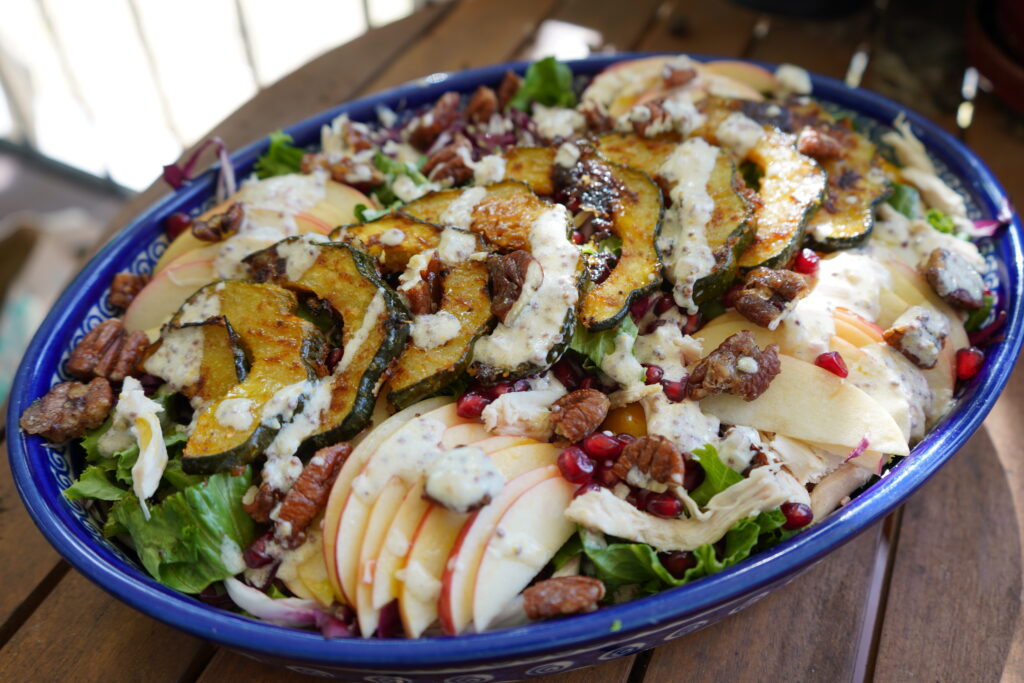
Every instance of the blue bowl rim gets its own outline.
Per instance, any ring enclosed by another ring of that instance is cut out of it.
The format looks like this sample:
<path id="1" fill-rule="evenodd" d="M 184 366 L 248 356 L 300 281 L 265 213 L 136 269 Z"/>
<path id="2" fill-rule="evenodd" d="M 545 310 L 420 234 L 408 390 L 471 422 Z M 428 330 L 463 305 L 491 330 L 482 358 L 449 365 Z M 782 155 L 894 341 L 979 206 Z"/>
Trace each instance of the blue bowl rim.
<path id="1" fill-rule="evenodd" d="M 981 424 L 1008 380 L 1022 343 L 1024 279 L 1020 220 L 1016 215 L 1000 239 L 1000 250 L 1004 252 L 1002 293 L 1008 315 L 1004 341 L 993 346 L 982 374 L 973 381 L 963 402 L 894 470 L 859 497 L 812 529 L 731 569 L 684 587 L 574 618 L 483 634 L 393 642 L 371 639 L 325 640 L 317 633 L 277 627 L 214 608 L 166 588 L 117 559 L 69 524 L 74 519 L 40 495 L 41 473 L 30 455 L 44 453 L 42 442 L 19 431 L 18 417 L 34 398 L 44 393 L 53 369 L 36 372 L 48 349 L 52 354 L 57 332 L 75 324 L 68 312 L 96 275 L 120 264 L 143 226 L 210 194 L 216 170 L 211 170 L 152 205 L 117 235 L 87 264 L 62 295 L 33 338 L 12 387 L 7 419 L 9 457 L 20 496 L 47 540 L 77 569 L 114 596 L 150 616 L 196 636 L 279 659 L 370 670 L 434 669 L 521 657 L 535 657 L 569 648 L 599 647 L 604 640 L 621 638 L 685 616 L 702 614 L 777 583 L 856 536 L 899 505 L 941 467 Z M 815 95 L 887 124 L 903 111 L 928 148 L 951 166 L 989 215 L 996 216 L 1008 203 L 1007 195 L 987 166 L 959 141 L 922 116 L 881 95 L 848 87 L 836 79 L 812 74 Z M 285 129 L 298 140 L 310 139 L 321 124 L 346 111 L 411 100 L 427 101 L 450 89 L 464 91 L 478 84 L 497 82 L 508 68 L 522 72 L 528 62 L 511 62 L 454 73 L 438 73 L 322 112 Z M 615 61 L 664 53 L 622 53 L 567 62 L 576 74 L 592 74 Z M 266 139 L 251 143 L 231 156 L 236 168 L 248 168 L 267 145 Z M 770 69 L 776 65 L 752 62 Z M 719 57 L 693 55 L 702 60 Z"/>

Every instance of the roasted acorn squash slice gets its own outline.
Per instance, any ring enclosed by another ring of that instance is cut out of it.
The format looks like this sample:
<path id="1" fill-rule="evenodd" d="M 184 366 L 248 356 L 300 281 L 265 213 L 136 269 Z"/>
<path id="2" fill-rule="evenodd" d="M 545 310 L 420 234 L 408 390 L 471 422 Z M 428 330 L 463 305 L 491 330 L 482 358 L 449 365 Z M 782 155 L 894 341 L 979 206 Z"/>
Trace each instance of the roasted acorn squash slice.
<path id="1" fill-rule="evenodd" d="M 484 187 L 455 188 L 431 193 L 404 206 L 402 212 L 425 222 L 458 227 L 481 235 L 488 245 L 499 251 L 506 252 L 528 248 L 530 227 L 539 215 L 548 207 L 526 184 L 512 180 L 507 180 Z"/>
<path id="2" fill-rule="evenodd" d="M 377 259 L 384 272 L 402 272 L 412 257 L 419 253 L 438 247 L 442 227 L 419 220 L 403 213 L 393 212 L 370 222 L 341 226 L 331 233 L 331 240 L 353 243 Z"/>
<path id="3" fill-rule="evenodd" d="M 300 458 L 324 446 L 351 439 L 369 423 L 381 383 L 388 366 L 403 351 L 409 332 L 409 313 L 399 296 L 379 278 L 371 256 L 350 244 L 317 242 L 306 237 L 291 237 L 246 258 L 247 262 L 257 280 L 275 282 L 289 289 L 314 296 L 326 302 L 343 323 L 343 354 L 331 376 L 331 401 L 319 417 L 319 425 L 304 439 L 298 451 Z"/>
<path id="4" fill-rule="evenodd" d="M 168 325 L 162 330 L 160 339 L 147 349 L 142 365 L 147 372 L 167 380 L 175 389 L 190 399 L 194 406 L 201 407 L 221 397 L 240 382 L 244 381 L 248 373 L 248 366 L 242 341 L 225 317 L 219 316 L 202 322 Z"/>
<path id="5" fill-rule="evenodd" d="M 324 340 L 316 327 L 294 315 L 298 301 L 293 293 L 275 285 L 233 281 L 224 281 L 206 286 L 190 298 L 186 306 L 203 307 L 203 300 L 218 299 L 219 315 L 225 317 L 244 345 L 251 367 L 246 378 L 204 408 L 196 418 L 194 429 L 184 449 L 182 467 L 187 473 L 204 474 L 226 470 L 251 462 L 269 445 L 280 427 L 275 415 L 265 414 L 265 409 L 279 390 L 294 384 L 317 379 L 327 349 Z"/>

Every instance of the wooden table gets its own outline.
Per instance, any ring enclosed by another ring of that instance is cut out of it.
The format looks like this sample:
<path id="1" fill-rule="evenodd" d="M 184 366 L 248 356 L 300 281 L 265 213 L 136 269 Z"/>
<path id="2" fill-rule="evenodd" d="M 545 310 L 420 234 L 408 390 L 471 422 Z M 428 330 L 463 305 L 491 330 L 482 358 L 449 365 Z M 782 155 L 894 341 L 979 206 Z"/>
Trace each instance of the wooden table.
<path id="1" fill-rule="evenodd" d="M 987 421 L 956 457 L 899 511 L 836 552 L 797 581 L 728 620 L 654 650 L 579 672 L 550 677 L 547 681 L 672 681 L 684 679 L 773 680 L 987 680 L 1024 678 L 1024 622 L 1021 615 L 1024 470 L 1017 461 L 1024 438 L 1024 373 L 1019 369 Z M 863 84 L 907 97 L 914 108 L 929 109 L 898 77 L 899 59 L 921 45 L 906 44 L 907 53 L 887 53 L 880 47 L 878 24 L 865 15 L 828 22 L 766 19 L 722 1 L 521 0 L 502 2 L 469 1 L 428 7 L 410 18 L 368 34 L 317 59 L 254 98 L 214 130 L 233 148 L 327 107 L 434 71 L 459 69 L 531 55 L 532 36 L 542 21 L 555 18 L 600 30 L 606 44 L 621 50 L 669 50 L 793 62 L 841 78 L 856 48 L 875 46 Z M 162 625 L 116 601 L 63 563 L 33 526 L 16 495 L 5 457 L 0 462 L 0 680 L 297 680 L 304 677 L 273 670 Z M 966 139 L 1002 179 L 1020 206 L 1024 201 L 1024 145 L 1019 118 L 1014 123 L 995 101 L 981 95 Z M 156 185 L 130 203 L 125 219 L 166 190 Z M 942 124 L 952 125 L 952 117 L 930 111 Z"/>

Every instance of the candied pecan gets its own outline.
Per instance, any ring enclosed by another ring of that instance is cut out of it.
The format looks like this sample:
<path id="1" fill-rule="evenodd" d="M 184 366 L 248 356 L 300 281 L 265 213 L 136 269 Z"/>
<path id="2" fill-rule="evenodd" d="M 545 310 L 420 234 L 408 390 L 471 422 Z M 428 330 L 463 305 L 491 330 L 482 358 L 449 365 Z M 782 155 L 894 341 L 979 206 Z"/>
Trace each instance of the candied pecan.
<path id="1" fill-rule="evenodd" d="M 129 334 L 124 328 L 121 319 L 110 319 L 92 329 L 73 349 L 67 362 L 66 368 L 69 373 L 82 379 L 89 379 L 93 377 L 104 377 L 115 382 L 121 381 L 125 377 L 136 373 L 137 365 L 149 343 L 148 337 L 144 332 L 138 331 Z"/>
<path id="2" fill-rule="evenodd" d="M 327 170 L 330 174 L 331 178 L 337 182 L 349 185 L 363 192 L 368 192 L 381 185 L 385 179 L 383 173 L 373 165 L 369 159 L 358 159 L 346 156 L 332 163 L 322 152 L 315 154 L 306 154 L 303 158 L 301 166 L 303 173 L 310 173 L 319 168 Z"/>
<path id="3" fill-rule="evenodd" d="M 694 68 L 675 68 L 670 64 L 666 64 L 663 70 L 662 76 L 665 87 L 670 88 L 681 87 L 686 85 L 696 77 L 697 74 Z"/>
<path id="4" fill-rule="evenodd" d="M 234 202 L 223 212 L 212 216 L 205 220 L 195 219 L 192 223 L 191 229 L 193 236 L 202 241 L 213 242 L 221 241 L 232 235 L 237 233 L 244 219 L 244 208 L 240 203 Z"/>
<path id="5" fill-rule="evenodd" d="M 112 307 L 126 309 L 150 279 L 149 275 L 145 274 L 136 275 L 128 272 L 123 272 L 115 275 L 112 281 L 108 295 L 108 301 Z"/>
<path id="6" fill-rule="evenodd" d="M 539 619 L 583 613 L 595 610 L 605 594 L 605 586 L 600 580 L 592 577 L 576 575 L 548 579 L 541 581 L 523 591 L 525 613 L 531 619 Z"/>
<path id="7" fill-rule="evenodd" d="M 408 131 L 409 142 L 415 147 L 421 150 L 427 150 L 434 143 L 441 133 L 450 127 L 459 117 L 460 95 L 455 92 L 447 92 L 440 97 L 431 110 L 416 118 Z"/>
<path id="8" fill-rule="evenodd" d="M 551 407 L 551 415 L 555 433 L 571 442 L 576 442 L 597 429 L 606 417 L 610 407 L 610 402 L 607 396 L 600 391 L 593 389 L 578 389 L 558 399 Z"/>
<path id="9" fill-rule="evenodd" d="M 316 452 L 304 468 L 298 479 L 286 494 L 277 511 L 278 535 L 284 537 L 286 543 L 294 543 L 301 540 L 303 533 L 311 521 L 326 503 L 332 486 L 345 460 L 351 452 L 351 447 L 346 442 L 323 448 Z"/>
<path id="10" fill-rule="evenodd" d="M 756 450 L 750 461 L 749 465 L 744 470 L 741 474 L 747 478 L 754 469 L 768 465 L 770 461 L 767 455 L 762 450 Z"/>
<path id="11" fill-rule="evenodd" d="M 416 315 L 436 313 L 440 306 L 443 295 L 442 271 L 443 265 L 436 252 L 431 258 L 426 267 L 419 272 L 420 280 L 414 285 L 406 289 L 402 290 L 408 301 L 410 312 Z"/>
<path id="12" fill-rule="evenodd" d="M 500 111 L 505 111 L 522 84 L 522 78 L 514 72 L 510 70 L 505 73 L 497 91 L 498 107 Z"/>
<path id="13" fill-rule="evenodd" d="M 823 131 L 806 125 L 799 133 L 797 144 L 798 151 L 802 154 L 809 156 L 821 161 L 841 156 L 843 148 L 839 141 Z"/>
<path id="14" fill-rule="evenodd" d="M 472 156 L 472 147 L 468 139 L 461 135 L 457 135 L 454 141 L 432 154 L 424 165 L 423 172 L 432 181 L 446 184 L 457 185 L 463 184 L 471 180 L 475 173 L 471 166 Z"/>
<path id="15" fill-rule="evenodd" d="M 488 259 L 487 264 L 490 275 L 492 296 L 491 303 L 491 312 L 504 323 L 509 312 L 519 297 L 526 279 L 528 269 L 534 258 L 530 253 L 524 250 L 517 250 L 508 254 L 502 255 L 491 255 Z"/>
<path id="16" fill-rule="evenodd" d="M 649 435 L 637 439 L 627 444 L 611 471 L 624 481 L 629 481 L 631 470 L 636 469 L 643 478 L 666 485 L 682 485 L 684 480 L 685 466 L 683 455 L 670 440 L 658 435 Z"/>
<path id="17" fill-rule="evenodd" d="M 85 384 L 75 381 L 61 383 L 53 387 L 47 394 L 33 402 L 22 415 L 19 422 L 22 429 L 28 433 L 40 435 L 52 443 L 61 443 L 69 439 L 83 436 L 87 431 L 99 427 L 106 419 L 113 404 L 113 392 L 108 380 L 98 377 Z"/>
<path id="18" fill-rule="evenodd" d="M 494 90 L 485 86 L 480 86 L 474 93 L 467 104 L 465 115 L 468 121 L 479 124 L 486 124 L 498 110 L 498 99 Z"/>
<path id="19" fill-rule="evenodd" d="M 589 132 L 597 134 L 608 132 L 614 128 L 614 121 L 605 109 L 598 103 L 594 101 L 585 101 L 580 106 L 578 110 L 584 117 Z"/>
<path id="20" fill-rule="evenodd" d="M 660 101 L 652 101 L 645 104 L 635 106 L 628 112 L 628 119 L 634 130 L 639 136 L 651 137 L 670 130 L 674 128 L 674 122 L 671 116 L 662 105 Z"/>
<path id="21" fill-rule="evenodd" d="M 755 324 L 772 329 L 777 326 L 785 312 L 789 309 L 792 302 L 806 295 L 810 289 L 806 279 L 800 274 L 787 270 L 775 270 L 758 266 L 747 275 L 743 288 L 735 295 L 734 304 L 737 311 Z"/>
<path id="22" fill-rule="evenodd" d="M 899 316 L 890 328 L 884 332 L 884 339 L 891 346 L 899 351 L 909 360 L 920 368 L 927 369 L 935 366 L 949 332 L 949 325 L 945 316 L 922 306 L 913 306 Z"/>
<path id="23" fill-rule="evenodd" d="M 978 271 L 961 255 L 943 248 L 936 248 L 928 256 L 919 268 L 935 292 L 948 303 L 961 309 L 974 310 L 981 308 L 984 303 L 984 283 Z"/>
<path id="24" fill-rule="evenodd" d="M 263 483 L 258 489 L 250 502 L 246 502 L 243 498 L 243 507 L 246 513 L 255 521 L 259 523 L 269 523 L 271 520 L 270 514 L 274 508 L 280 501 L 282 497 L 281 492 L 274 488 L 268 483 Z"/>
<path id="25" fill-rule="evenodd" d="M 762 351 L 757 345 L 753 334 L 747 330 L 742 330 L 724 340 L 722 344 L 697 364 L 687 379 L 687 391 L 689 398 L 697 400 L 714 394 L 723 393 L 741 396 L 747 401 L 752 401 L 763 393 L 780 370 L 777 344 L 770 344 Z"/>

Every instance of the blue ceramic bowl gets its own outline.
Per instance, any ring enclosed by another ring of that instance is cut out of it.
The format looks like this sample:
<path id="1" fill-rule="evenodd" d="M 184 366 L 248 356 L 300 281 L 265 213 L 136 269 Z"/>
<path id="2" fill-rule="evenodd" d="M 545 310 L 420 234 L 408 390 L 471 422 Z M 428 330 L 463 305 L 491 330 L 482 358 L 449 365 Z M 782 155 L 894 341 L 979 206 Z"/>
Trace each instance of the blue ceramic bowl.
<path id="1" fill-rule="evenodd" d="M 891 472 L 847 506 L 800 535 L 729 570 L 687 586 L 586 615 L 487 634 L 406 641 L 366 640 L 324 640 L 320 634 L 278 627 L 219 610 L 159 585 L 117 546 L 102 538 L 96 523 L 79 503 L 70 503 L 60 495 L 81 462 L 73 451 L 47 448 L 40 438 L 21 433 L 17 419 L 28 405 L 64 377 L 62 365 L 69 348 L 100 320 L 114 314 L 106 308 L 105 292 L 113 274 L 120 271 L 147 272 L 166 246 L 161 223 L 170 212 L 196 210 L 211 198 L 215 177 L 209 172 L 156 204 L 115 237 L 83 270 L 58 301 L 31 343 L 12 388 L 7 429 L 11 465 L 22 499 L 45 536 L 74 567 L 124 602 L 167 624 L 255 657 L 300 672 L 379 682 L 424 678 L 469 683 L 539 676 L 625 656 L 690 633 L 753 604 L 894 509 L 943 465 L 981 424 L 1008 379 L 1020 349 L 1024 322 L 1021 226 L 1018 220 L 982 248 L 997 264 L 988 286 L 998 290 L 1001 306 L 1009 313 L 1004 340 L 991 347 L 983 370 L 966 389 L 955 410 Z M 451 74 L 440 74 L 327 111 L 287 129 L 300 145 L 317 142 L 320 126 L 345 111 L 355 120 L 373 120 L 377 105 L 415 108 L 450 90 L 470 92 L 481 84 L 496 84 L 508 68 L 524 70 L 523 62 Z M 994 176 L 972 152 L 935 125 L 908 110 L 906 114 L 950 184 L 966 197 L 973 218 L 994 218 L 1007 208 L 1007 197 Z M 831 78 L 813 77 L 815 96 L 861 114 L 865 123 L 889 124 L 904 107 L 875 94 L 850 88 Z M 267 144 L 260 140 L 232 156 L 237 171 L 244 177 Z M 572 61 L 574 73 L 589 75 L 632 54 Z"/>

